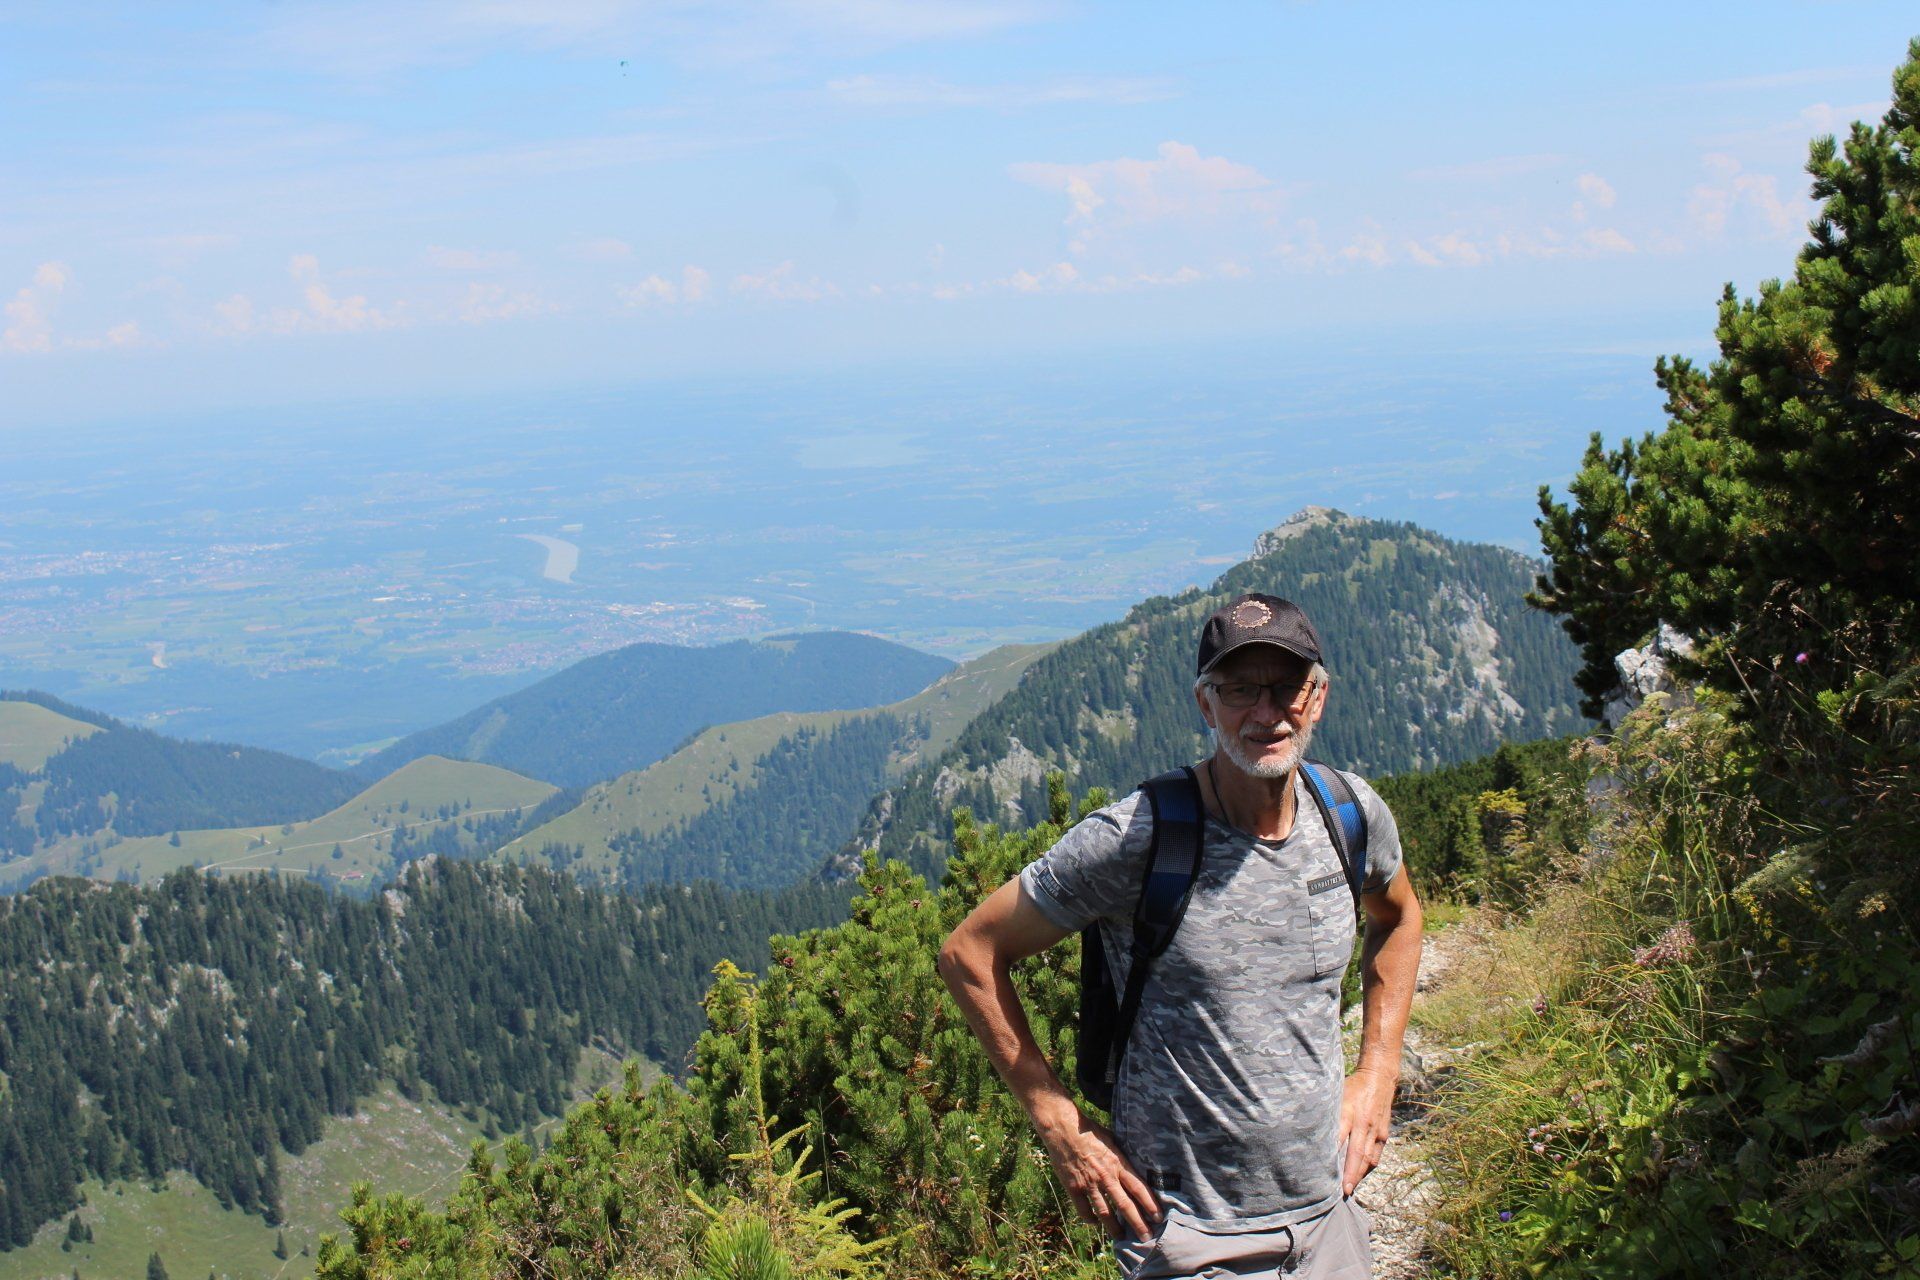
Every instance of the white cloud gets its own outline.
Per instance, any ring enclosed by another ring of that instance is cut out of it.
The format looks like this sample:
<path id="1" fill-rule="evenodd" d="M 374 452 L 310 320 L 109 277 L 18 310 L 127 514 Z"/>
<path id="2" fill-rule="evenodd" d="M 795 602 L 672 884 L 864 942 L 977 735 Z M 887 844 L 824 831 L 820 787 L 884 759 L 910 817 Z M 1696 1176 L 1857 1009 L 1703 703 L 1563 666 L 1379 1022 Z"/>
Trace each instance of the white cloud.
<path id="1" fill-rule="evenodd" d="M 699 303 L 707 297 L 712 277 L 707 270 L 696 265 L 684 266 L 677 281 L 657 274 L 650 275 L 637 283 L 619 288 L 616 292 L 623 303 L 629 307 L 642 308 L 655 305 L 685 303 Z"/>
<path id="2" fill-rule="evenodd" d="M 67 267 L 59 261 L 47 261 L 38 267 L 29 283 L 21 287 L 3 308 L 7 326 L 0 333 L 0 349 L 23 353 L 44 353 L 53 349 L 50 315 L 54 302 L 65 289 L 71 278 Z"/>
<path id="3" fill-rule="evenodd" d="M 1027 84 L 963 85 L 927 76 L 866 74 L 829 81 L 827 95 L 844 104 L 863 107 L 979 108 L 1013 110 L 1064 104 L 1131 105 L 1165 100 L 1176 95 L 1169 81 L 1149 78 L 1071 77 Z"/>
<path id="4" fill-rule="evenodd" d="M 69 345 L 83 349 L 109 349 L 148 346 L 154 345 L 146 336 L 138 322 L 130 320 L 113 325 L 100 337 L 75 339 Z"/>
<path id="5" fill-rule="evenodd" d="M 471 282 L 460 308 L 458 317 L 464 322 L 473 324 L 522 318 L 545 314 L 555 310 L 554 306 L 529 293 L 508 290 L 505 286 L 494 283 Z"/>
<path id="6" fill-rule="evenodd" d="M 289 262 L 289 273 L 300 286 L 306 311 L 299 313 L 292 327 L 344 332 L 391 327 L 395 322 L 393 318 L 371 307 L 364 295 L 335 296 L 324 281 L 317 257 L 311 254 L 296 254 Z"/>
<path id="7" fill-rule="evenodd" d="M 435 245 L 427 248 L 425 256 L 429 265 L 443 270 L 460 271 L 478 271 L 504 269 L 518 264 L 518 255 L 512 251 L 464 249 Z"/>
<path id="8" fill-rule="evenodd" d="M 213 308 L 217 321 L 216 328 L 220 331 L 231 334 L 246 334 L 254 330 L 255 312 L 251 299 L 245 295 L 236 293 L 214 304 Z"/>
<path id="9" fill-rule="evenodd" d="M 638 283 L 623 287 L 617 291 L 623 302 L 632 307 L 642 307 L 657 303 L 673 303 L 679 300 L 678 285 L 657 274 L 647 277 Z"/>
<path id="10" fill-rule="evenodd" d="M 1153 159 L 1127 157 L 1084 164 L 1024 162 L 1011 165 L 1008 173 L 1018 181 L 1067 196 L 1070 251 L 1084 253 L 1110 227 L 1185 220 L 1268 221 L 1286 202 L 1283 188 L 1256 168 L 1218 156 L 1204 156 L 1193 145 L 1170 141 L 1162 143 Z"/>
<path id="11" fill-rule="evenodd" d="M 300 305 L 260 311 L 249 296 L 237 293 L 213 305 L 218 330 L 234 335 L 257 333 L 288 334 L 308 332 L 354 332 L 392 328 L 401 323 L 400 307 L 382 311 L 370 305 L 365 295 L 337 296 L 326 283 L 315 254 L 296 254 L 289 259 L 288 273 L 299 288 Z"/>
<path id="12" fill-rule="evenodd" d="M 1582 173 L 1577 180 L 1578 188 L 1584 200 L 1600 208 L 1611 208 L 1616 202 L 1616 191 L 1605 179 L 1594 173 Z"/>
<path id="13" fill-rule="evenodd" d="M 97 350 L 152 345 L 137 321 L 129 320 L 113 324 L 97 336 L 55 338 L 51 317 L 59 299 L 74 279 L 65 263 L 50 260 L 37 267 L 29 283 L 21 287 L 0 311 L 4 314 L 5 328 L 0 330 L 0 351 L 24 354 L 43 354 L 59 349 Z"/>
<path id="14" fill-rule="evenodd" d="M 1725 153 L 1710 153 L 1701 160 L 1710 177 L 1692 188 L 1686 210 L 1695 229 L 1710 239 L 1727 235 L 1731 221 L 1750 231 L 1757 227 L 1765 234 L 1778 238 L 1798 233 L 1805 217 L 1797 216 L 1781 198 L 1776 177 L 1747 171 L 1737 159 Z"/>
<path id="15" fill-rule="evenodd" d="M 1587 248 L 1597 254 L 1620 253 L 1632 253 L 1636 251 L 1634 243 L 1617 230 L 1610 228 L 1594 228 L 1583 232 L 1581 239 Z"/>
<path id="16" fill-rule="evenodd" d="M 817 277 L 799 278 L 793 261 L 787 260 L 759 275 L 744 273 L 736 275 L 731 288 L 737 293 L 784 301 L 818 301 L 840 296 L 841 290 L 835 285 Z"/>
<path id="17" fill-rule="evenodd" d="M 1031 293 L 1061 289 L 1072 286 L 1079 279 L 1079 273 L 1073 265 L 1063 260 L 1037 273 L 1022 270 L 1016 271 L 1007 281 L 1007 286 L 1016 292 Z"/>

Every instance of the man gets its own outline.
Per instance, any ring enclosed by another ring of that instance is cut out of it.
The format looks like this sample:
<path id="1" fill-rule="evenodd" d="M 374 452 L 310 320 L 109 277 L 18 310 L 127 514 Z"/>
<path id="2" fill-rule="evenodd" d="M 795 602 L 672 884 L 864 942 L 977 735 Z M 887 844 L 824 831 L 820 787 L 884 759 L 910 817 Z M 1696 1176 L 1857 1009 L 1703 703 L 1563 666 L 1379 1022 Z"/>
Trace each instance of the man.
<path id="1" fill-rule="evenodd" d="M 1352 892 L 1321 816 L 1296 773 L 1329 697 L 1319 638 L 1299 607 L 1271 595 L 1249 594 L 1228 603 L 1202 626 L 1194 696 L 1214 741 L 1214 752 L 1195 769 L 1205 813 L 1202 866 L 1177 934 L 1153 967 L 1115 1087 L 1111 1131 L 1082 1113 L 1039 1049 L 1009 976 L 1009 967 L 1099 920 L 1116 984 L 1125 984 L 1132 920 L 1151 843 L 1152 810 L 1139 792 L 1086 818 L 961 922 L 941 950 L 939 968 L 974 1032 L 1036 1126 L 1056 1172 L 1083 1216 L 1107 1229 L 1128 1280 L 1222 1275 L 1343 1280 L 1370 1275 L 1367 1217 L 1350 1198 L 1383 1150 L 1420 951 L 1421 911 L 1405 875 L 1394 818 L 1369 786 L 1348 774 L 1368 823 L 1363 1038 L 1357 1070 L 1344 1075 L 1338 993 L 1353 946 Z"/>

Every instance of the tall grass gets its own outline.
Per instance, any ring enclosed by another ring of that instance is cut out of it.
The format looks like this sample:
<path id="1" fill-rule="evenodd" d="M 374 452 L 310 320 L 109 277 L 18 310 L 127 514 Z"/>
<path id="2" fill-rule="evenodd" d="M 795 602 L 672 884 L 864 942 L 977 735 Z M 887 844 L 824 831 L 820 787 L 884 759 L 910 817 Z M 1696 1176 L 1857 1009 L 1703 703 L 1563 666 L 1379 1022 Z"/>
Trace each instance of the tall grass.
<path id="1" fill-rule="evenodd" d="M 1602 780 L 1584 853 L 1554 865 L 1529 916 L 1489 926 L 1484 977 L 1430 999 L 1422 1017 L 1447 1039 L 1483 1042 L 1446 1086 L 1426 1139 L 1444 1190 L 1432 1246 L 1443 1268 L 1461 1276 L 1694 1276 L 1740 1271 L 1750 1277 L 1920 1275 L 1920 1155 L 1901 1100 L 1920 1098 L 1914 1071 L 1920 965 L 1914 954 L 1912 780 L 1883 759 L 1874 792 L 1858 793 L 1860 742 L 1835 744 L 1847 724 L 1803 716 L 1793 734 L 1765 743 L 1712 698 L 1694 707 L 1647 706 L 1609 744 L 1587 747 Z M 1850 708 L 1886 744 L 1901 718 L 1883 699 Z M 1901 844 L 1866 850 L 1862 840 L 1902 832 Z M 1912 680 L 1868 683 L 1903 697 Z M 1798 778 L 1775 767 L 1784 756 L 1799 760 Z"/>

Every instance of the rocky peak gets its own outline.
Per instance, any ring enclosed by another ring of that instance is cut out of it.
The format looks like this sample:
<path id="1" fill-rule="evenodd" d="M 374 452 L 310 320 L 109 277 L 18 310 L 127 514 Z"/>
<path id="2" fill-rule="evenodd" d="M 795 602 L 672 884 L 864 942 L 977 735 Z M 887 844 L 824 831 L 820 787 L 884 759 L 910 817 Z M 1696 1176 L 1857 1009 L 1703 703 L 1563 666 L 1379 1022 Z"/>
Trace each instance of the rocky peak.
<path id="1" fill-rule="evenodd" d="M 1259 535 L 1253 546 L 1251 557 L 1257 559 L 1272 553 L 1287 541 L 1311 529 L 1347 519 L 1345 513 L 1326 507 L 1309 505 L 1289 517 L 1277 526 Z"/>

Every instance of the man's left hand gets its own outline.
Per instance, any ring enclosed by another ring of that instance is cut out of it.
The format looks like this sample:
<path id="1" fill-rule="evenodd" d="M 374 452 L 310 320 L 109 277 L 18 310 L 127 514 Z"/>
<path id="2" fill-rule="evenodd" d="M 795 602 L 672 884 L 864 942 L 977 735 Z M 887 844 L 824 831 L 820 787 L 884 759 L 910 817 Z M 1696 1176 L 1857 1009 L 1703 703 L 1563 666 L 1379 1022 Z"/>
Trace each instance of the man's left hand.
<path id="1" fill-rule="evenodd" d="M 1362 1067 L 1346 1078 L 1344 1087 L 1339 1138 L 1346 1155 L 1342 1178 L 1343 1195 L 1351 1196 L 1360 1183 L 1378 1164 L 1390 1134 L 1392 1105 L 1397 1079 L 1374 1069 Z"/>

